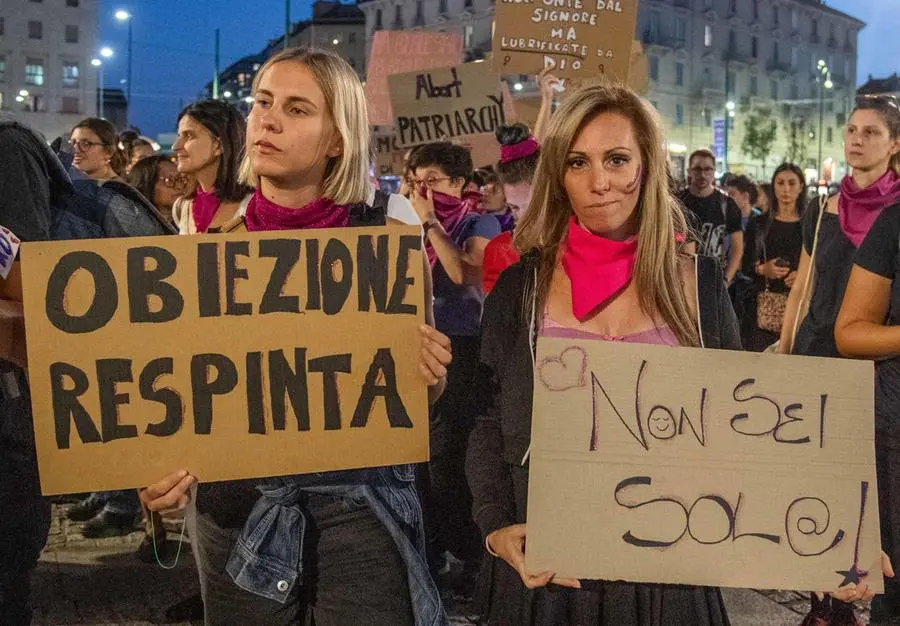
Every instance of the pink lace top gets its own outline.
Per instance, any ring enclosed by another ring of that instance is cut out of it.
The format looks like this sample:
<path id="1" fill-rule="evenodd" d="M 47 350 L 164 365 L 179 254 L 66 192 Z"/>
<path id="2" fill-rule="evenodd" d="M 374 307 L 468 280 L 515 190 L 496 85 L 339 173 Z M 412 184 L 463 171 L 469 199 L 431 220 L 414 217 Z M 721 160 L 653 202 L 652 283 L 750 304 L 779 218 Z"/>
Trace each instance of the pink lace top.
<path id="1" fill-rule="evenodd" d="M 676 336 L 667 326 L 663 326 L 623 336 L 611 336 L 563 326 L 555 322 L 545 313 L 542 318 L 541 336 L 556 338 L 573 339 L 598 339 L 608 341 L 619 341 L 629 343 L 637 343 L 672 346 L 679 346 L 680 344 Z"/>

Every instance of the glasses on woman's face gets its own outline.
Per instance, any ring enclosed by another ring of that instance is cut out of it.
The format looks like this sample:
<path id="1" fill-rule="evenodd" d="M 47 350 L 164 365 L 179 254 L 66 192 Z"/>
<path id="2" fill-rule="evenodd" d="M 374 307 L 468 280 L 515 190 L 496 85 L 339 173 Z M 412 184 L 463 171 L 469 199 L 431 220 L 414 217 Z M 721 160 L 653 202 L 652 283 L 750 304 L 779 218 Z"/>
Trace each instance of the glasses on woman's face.
<path id="1" fill-rule="evenodd" d="M 77 140 L 73 139 L 69 141 L 70 147 L 74 150 L 79 150 L 83 152 L 87 152 L 94 146 L 102 146 L 107 145 L 101 142 L 94 142 L 87 139 L 83 139 Z"/>
<path id="2" fill-rule="evenodd" d="M 444 181 L 452 180 L 452 177 L 444 177 L 430 176 L 423 179 L 409 178 L 408 183 L 412 186 L 419 186 L 424 185 L 431 189 L 433 189 L 438 184 Z"/>
<path id="3" fill-rule="evenodd" d="M 183 189 L 187 186 L 189 181 L 188 177 L 180 173 L 169 176 L 165 176 L 160 179 L 166 187 L 173 189 Z"/>

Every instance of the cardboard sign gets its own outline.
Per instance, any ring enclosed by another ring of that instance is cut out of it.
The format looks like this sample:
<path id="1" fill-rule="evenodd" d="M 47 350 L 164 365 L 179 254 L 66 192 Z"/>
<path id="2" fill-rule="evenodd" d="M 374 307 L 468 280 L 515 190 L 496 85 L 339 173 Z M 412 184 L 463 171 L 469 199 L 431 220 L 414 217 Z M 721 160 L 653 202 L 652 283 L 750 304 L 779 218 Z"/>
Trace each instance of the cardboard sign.
<path id="1" fill-rule="evenodd" d="M 471 63 L 463 65 L 390 76 L 389 83 L 397 133 L 400 145 L 405 147 L 454 139 L 469 135 L 493 133 L 506 122 L 505 97 L 498 78 L 485 63 Z"/>
<path id="2" fill-rule="evenodd" d="M 375 176 L 402 176 L 405 163 L 405 150 L 399 144 L 392 127 L 388 127 L 384 132 L 373 132 L 371 139 L 375 157 Z"/>
<path id="3" fill-rule="evenodd" d="M 470 152 L 473 162 L 474 168 L 483 168 L 491 166 L 496 166 L 500 157 L 500 146 L 494 133 L 484 133 L 482 134 L 470 135 L 463 137 L 455 142 L 459 145 L 466 147 Z"/>
<path id="4" fill-rule="evenodd" d="M 561 577 L 737 587 L 832 591 L 860 571 L 868 571 L 867 583 L 878 591 L 883 590 L 874 450 L 873 366 L 871 362 L 681 348 L 612 342 L 541 338 L 537 352 L 528 509 L 527 567 L 531 572 L 552 571 Z"/>
<path id="5" fill-rule="evenodd" d="M 502 74 L 537 74 L 548 66 L 558 78 L 588 78 L 600 75 L 610 79 L 627 80 L 638 11 L 638 0 L 498 0 L 492 46 L 495 69 Z"/>
<path id="6" fill-rule="evenodd" d="M 459 64 L 463 57 L 463 43 L 460 34 L 445 33 L 395 31 L 377 31 L 374 36 L 367 66 L 366 84 L 364 88 L 368 107 L 369 125 L 391 125 L 394 119 L 392 111 L 387 77 L 392 74 L 407 73 L 415 70 L 441 67 Z"/>
<path id="7" fill-rule="evenodd" d="M 424 290 L 420 232 L 415 228 L 379 228 L 141 238 L 23 244 L 22 255 L 29 371 L 40 477 L 44 494 L 121 489 L 151 484 L 177 469 L 186 468 L 202 482 L 273 476 L 424 461 L 428 455 L 427 392 L 418 369 Z"/>

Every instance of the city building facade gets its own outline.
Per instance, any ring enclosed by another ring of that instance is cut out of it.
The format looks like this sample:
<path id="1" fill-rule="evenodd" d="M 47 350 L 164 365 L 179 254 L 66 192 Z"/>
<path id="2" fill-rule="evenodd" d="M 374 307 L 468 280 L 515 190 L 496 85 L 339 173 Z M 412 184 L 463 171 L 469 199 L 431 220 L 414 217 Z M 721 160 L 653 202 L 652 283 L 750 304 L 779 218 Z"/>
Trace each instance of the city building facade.
<path id="1" fill-rule="evenodd" d="M 728 168 L 763 177 L 785 159 L 795 160 L 807 170 L 833 170 L 839 176 L 844 170 L 840 135 L 855 93 L 858 33 L 866 24 L 828 6 L 821 0 L 641 0 L 635 37 L 644 44 L 650 78 L 647 98 L 657 107 L 667 127 L 668 147 L 675 170 L 683 175 L 687 155 L 696 148 L 714 148 L 713 128 L 716 118 L 728 118 Z M 482 58 L 490 52 L 494 18 L 494 0 L 363 0 L 359 5 L 366 17 L 367 50 L 377 30 L 424 30 L 458 33 L 463 38 L 466 61 Z M 741 148 L 747 119 L 755 108 L 772 112 L 766 117 L 778 123 L 776 142 L 766 160 L 746 158 Z M 526 77 L 513 77 L 515 97 L 534 99 L 535 83 Z M 822 140 L 822 160 L 818 158 L 819 135 Z M 819 62 L 828 67 L 827 77 Z"/>
<path id="2" fill-rule="evenodd" d="M 895 71 L 892 75 L 882 79 L 875 78 L 870 74 L 867 81 L 857 91 L 858 95 L 863 96 L 890 95 L 900 98 L 900 77 Z"/>
<path id="3" fill-rule="evenodd" d="M 367 56 L 365 22 L 365 15 L 357 6 L 329 1 L 318 1 L 313 4 L 311 19 L 293 24 L 288 41 L 288 47 L 311 47 L 333 51 L 345 59 L 357 72 L 360 78 L 364 78 Z M 252 105 L 251 93 L 253 80 L 257 71 L 266 60 L 285 48 L 283 35 L 273 40 L 258 54 L 245 57 L 232 64 L 219 74 L 218 97 L 231 103 L 246 114 Z M 206 84 L 201 95 L 206 98 L 212 98 L 214 89 L 211 82 Z"/>
<path id="4" fill-rule="evenodd" d="M 0 4 L 0 109 L 12 113 L 13 117 L 42 132 L 48 140 L 67 134 L 75 124 L 83 118 L 96 115 L 98 70 L 90 62 L 97 54 L 97 0 L 3 0 Z"/>

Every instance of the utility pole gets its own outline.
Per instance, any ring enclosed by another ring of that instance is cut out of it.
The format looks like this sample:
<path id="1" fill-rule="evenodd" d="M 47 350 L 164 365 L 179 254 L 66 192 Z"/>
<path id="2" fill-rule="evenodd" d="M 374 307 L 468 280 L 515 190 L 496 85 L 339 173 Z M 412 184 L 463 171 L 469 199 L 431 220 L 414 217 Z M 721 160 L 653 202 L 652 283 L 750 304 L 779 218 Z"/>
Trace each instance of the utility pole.
<path id="1" fill-rule="evenodd" d="M 219 82 L 220 50 L 220 29 L 216 28 L 215 31 L 214 72 L 213 87 L 213 92 L 212 96 L 214 100 L 219 98 Z"/>
<path id="2" fill-rule="evenodd" d="M 286 49 L 289 47 L 289 42 L 291 27 L 291 13 L 290 0 L 285 0 L 285 24 L 284 43 L 283 48 Z"/>

